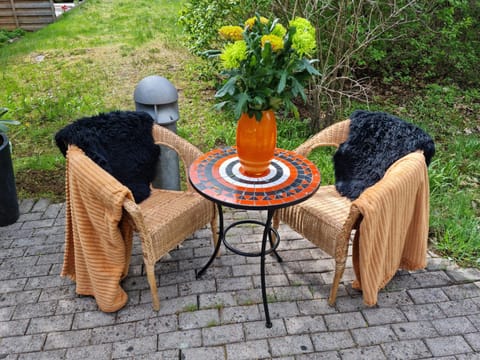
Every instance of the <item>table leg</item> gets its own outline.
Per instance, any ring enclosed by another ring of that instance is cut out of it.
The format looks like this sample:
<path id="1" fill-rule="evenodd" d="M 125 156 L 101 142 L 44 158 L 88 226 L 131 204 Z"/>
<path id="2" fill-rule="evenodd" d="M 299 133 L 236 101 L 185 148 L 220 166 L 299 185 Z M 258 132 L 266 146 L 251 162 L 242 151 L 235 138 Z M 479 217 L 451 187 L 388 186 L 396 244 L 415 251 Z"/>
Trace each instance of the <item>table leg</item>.
<path id="1" fill-rule="evenodd" d="M 211 264 L 217 255 L 224 237 L 224 225 L 223 210 L 221 205 L 217 204 L 218 211 L 219 217 L 219 237 L 216 245 L 214 251 L 209 260 L 204 266 L 196 275 L 197 279 L 201 277 Z"/>
<path id="2" fill-rule="evenodd" d="M 265 261 L 266 243 L 268 238 L 273 247 L 273 244 L 271 234 L 271 224 L 272 220 L 275 210 L 268 210 L 267 219 L 266 221 L 262 239 L 261 258 L 261 278 L 262 296 L 263 302 L 266 321 L 266 327 L 271 329 L 272 325 L 270 318 L 268 306 L 266 290 L 265 273 Z M 281 259 L 275 251 L 276 256 L 281 260 Z"/>

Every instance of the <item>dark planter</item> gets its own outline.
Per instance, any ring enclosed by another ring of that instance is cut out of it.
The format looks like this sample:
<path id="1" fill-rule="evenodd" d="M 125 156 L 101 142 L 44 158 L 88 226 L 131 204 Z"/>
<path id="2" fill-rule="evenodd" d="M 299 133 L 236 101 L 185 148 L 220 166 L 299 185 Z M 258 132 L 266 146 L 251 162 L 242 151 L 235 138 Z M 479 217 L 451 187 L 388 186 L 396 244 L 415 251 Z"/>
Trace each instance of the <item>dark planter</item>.
<path id="1" fill-rule="evenodd" d="M 10 151 L 9 141 L 7 137 L 4 133 L 0 132 L 0 226 L 6 226 L 15 223 L 19 216 L 19 207 L 17 197 L 15 181 Z"/>

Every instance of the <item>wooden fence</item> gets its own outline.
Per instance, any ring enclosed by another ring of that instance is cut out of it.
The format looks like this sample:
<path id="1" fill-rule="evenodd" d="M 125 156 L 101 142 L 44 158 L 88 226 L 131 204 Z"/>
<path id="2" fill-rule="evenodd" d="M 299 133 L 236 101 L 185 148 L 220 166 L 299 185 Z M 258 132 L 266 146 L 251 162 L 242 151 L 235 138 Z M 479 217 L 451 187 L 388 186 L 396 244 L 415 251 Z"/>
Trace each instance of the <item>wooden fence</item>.
<path id="1" fill-rule="evenodd" d="M 48 24 L 54 22 L 56 18 L 54 5 L 52 0 L 33 0 L 28 1 L 20 0 L 0 0 L 0 29 L 12 30 L 18 28 L 30 31 L 38 30 Z"/>

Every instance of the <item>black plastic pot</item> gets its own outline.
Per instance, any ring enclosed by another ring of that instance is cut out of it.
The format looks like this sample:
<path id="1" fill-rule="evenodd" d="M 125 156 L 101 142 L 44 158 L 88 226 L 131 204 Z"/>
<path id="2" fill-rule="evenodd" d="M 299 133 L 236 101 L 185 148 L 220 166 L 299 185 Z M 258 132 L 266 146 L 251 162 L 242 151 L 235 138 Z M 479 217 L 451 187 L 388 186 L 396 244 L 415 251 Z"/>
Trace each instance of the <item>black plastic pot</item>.
<path id="1" fill-rule="evenodd" d="M 9 141 L 7 137 L 4 133 L 0 132 L 0 226 L 6 226 L 15 223 L 19 216 L 19 207 L 17 197 L 15 181 L 10 151 Z"/>

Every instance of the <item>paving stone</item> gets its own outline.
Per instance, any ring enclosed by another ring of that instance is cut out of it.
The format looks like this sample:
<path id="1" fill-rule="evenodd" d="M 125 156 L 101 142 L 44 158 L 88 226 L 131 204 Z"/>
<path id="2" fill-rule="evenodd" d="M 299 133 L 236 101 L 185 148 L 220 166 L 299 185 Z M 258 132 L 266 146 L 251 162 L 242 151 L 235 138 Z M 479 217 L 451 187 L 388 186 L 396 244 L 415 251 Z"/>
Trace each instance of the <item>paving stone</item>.
<path id="1" fill-rule="evenodd" d="M 447 295 L 443 292 L 442 288 L 428 288 L 424 289 L 413 289 L 408 291 L 411 297 L 416 304 L 435 303 L 448 301 L 449 299 Z"/>
<path id="2" fill-rule="evenodd" d="M 307 334 L 317 332 L 326 331 L 327 329 L 325 322 L 322 316 L 299 316 L 285 319 L 286 329 L 287 327 L 287 333 L 291 335 L 296 334 Z"/>
<path id="3" fill-rule="evenodd" d="M 195 329 L 193 330 L 178 331 L 163 333 L 158 336 L 158 350 L 179 349 L 183 349 L 200 347 L 202 344 L 202 334 L 200 329 Z"/>
<path id="4" fill-rule="evenodd" d="M 341 358 L 337 351 L 328 351 L 326 352 L 318 352 L 307 354 L 297 355 L 295 356 L 295 360 L 340 360 Z"/>
<path id="5" fill-rule="evenodd" d="M 132 357 L 128 358 L 130 359 L 135 360 L 160 360 L 158 359 L 165 360 L 175 360 L 182 359 L 181 355 L 182 357 L 181 350 L 174 349 L 176 350 L 167 350 L 154 352 L 149 354 L 145 354 L 137 355 L 132 359 Z"/>
<path id="6" fill-rule="evenodd" d="M 234 278 L 218 279 L 217 284 L 217 290 L 220 291 L 234 291 L 248 289 L 252 289 L 253 285 L 251 277 L 238 277 Z"/>
<path id="7" fill-rule="evenodd" d="M 50 360 L 65 359 L 66 357 L 66 351 L 68 350 L 62 349 L 58 350 L 43 351 L 37 352 L 23 353 L 19 355 L 18 360 Z"/>
<path id="8" fill-rule="evenodd" d="M 421 340 L 405 340 L 401 341 L 386 343 L 381 345 L 388 359 L 417 359 L 431 357 L 432 354 Z"/>
<path id="9" fill-rule="evenodd" d="M 273 291 L 278 302 L 279 301 L 289 301 L 304 300 L 308 300 L 313 299 L 313 294 L 307 286 L 295 286 L 293 287 L 274 287 Z"/>
<path id="10" fill-rule="evenodd" d="M 30 304 L 18 304 L 13 315 L 13 319 L 23 319 L 30 318 L 43 317 L 47 316 L 54 315 L 56 307 L 56 302 L 52 301 L 48 301 L 46 302 L 42 302 Z"/>
<path id="11" fill-rule="evenodd" d="M 290 283 L 288 277 L 284 274 L 278 274 L 274 275 L 266 275 L 265 280 L 267 288 L 268 287 L 285 287 L 290 286 Z M 255 276 L 253 277 L 254 287 L 256 288 L 260 288 L 261 286 L 261 280 L 260 276 Z"/>
<path id="12" fill-rule="evenodd" d="M 19 201 L 19 211 L 22 215 L 23 214 L 30 212 L 35 204 L 35 201 L 32 199 L 21 199 L 23 200 Z"/>
<path id="13" fill-rule="evenodd" d="M 220 324 L 220 320 L 219 311 L 216 309 L 209 309 L 207 310 L 201 310 L 189 312 L 180 313 L 178 316 L 179 329 L 183 330 L 190 329 L 206 327 L 211 326 L 215 326 Z"/>
<path id="14" fill-rule="evenodd" d="M 382 349 L 379 345 L 374 346 L 366 347 L 347 349 L 339 351 L 342 360 L 369 360 L 374 359 L 378 360 L 385 359 L 389 359 L 385 355 Z M 389 358 L 392 359 L 394 358 Z"/>
<path id="15" fill-rule="evenodd" d="M 473 350 L 464 339 L 462 336 L 446 336 L 448 337 L 443 337 L 424 339 L 430 351 L 434 357 L 445 356 L 466 353 L 471 353 Z"/>
<path id="16" fill-rule="evenodd" d="M 396 307 L 402 305 L 406 305 L 413 304 L 413 301 L 409 295 L 406 290 L 399 290 L 401 291 L 385 292 L 380 292 L 378 295 L 378 304 L 381 304 L 382 307 Z"/>
<path id="17" fill-rule="evenodd" d="M 141 337 L 122 341 L 118 341 L 113 344 L 113 358 L 119 358 L 129 356 L 133 356 L 155 352 L 157 349 L 157 336 Z"/>
<path id="18" fill-rule="evenodd" d="M 265 325 L 265 321 L 250 322 L 244 323 L 244 325 L 246 340 L 252 340 L 270 338 L 278 337 L 288 335 L 284 324 L 281 319 L 272 319 L 272 328 L 267 328 Z"/>
<path id="19" fill-rule="evenodd" d="M 395 334 L 389 326 L 371 326 L 373 327 L 353 329 L 351 332 L 353 337 L 358 345 L 363 346 L 369 346 L 397 340 L 397 338 Z"/>
<path id="20" fill-rule="evenodd" d="M 433 271 L 429 272 L 421 272 L 413 273 L 412 276 L 419 284 L 421 286 L 428 287 L 443 286 L 448 285 L 452 283 L 452 281 L 444 271 Z"/>
<path id="21" fill-rule="evenodd" d="M 283 356 L 300 354 L 305 353 L 313 352 L 314 350 L 313 344 L 311 338 L 307 335 L 294 335 L 290 336 L 286 336 L 281 338 L 267 339 L 270 345 L 272 356 Z"/>
<path id="22" fill-rule="evenodd" d="M 215 345 L 219 345 L 243 341 L 245 338 L 241 324 L 229 324 L 231 325 L 214 326 L 216 327 L 204 328 L 202 329 L 203 345 L 208 346 Z"/>
<path id="23" fill-rule="evenodd" d="M 199 294 L 199 300 L 200 308 L 204 309 L 205 308 L 220 308 L 237 305 L 236 300 L 234 296 L 231 292 L 215 292 L 217 293 L 203 294 Z"/>
<path id="24" fill-rule="evenodd" d="M 135 325 L 134 321 L 129 323 L 111 325 L 107 326 L 97 327 L 91 329 L 91 339 L 90 344 L 101 344 L 106 343 L 117 342 L 121 341 L 128 340 L 135 338 Z"/>
<path id="25" fill-rule="evenodd" d="M 476 332 L 472 333 L 464 334 L 464 337 L 469 344 L 475 352 L 480 353 L 480 334 L 479 332 Z"/>
<path id="26" fill-rule="evenodd" d="M 42 218 L 46 219 L 51 218 L 56 219 L 63 207 L 63 204 L 48 204 L 48 205 L 44 211 Z M 37 203 L 35 206 L 36 206 L 39 204 Z M 34 210 L 35 212 L 35 207 Z"/>
<path id="27" fill-rule="evenodd" d="M 27 334 L 43 333 L 59 331 L 70 330 L 72 325 L 73 319 L 73 315 L 57 315 L 55 316 L 51 316 L 35 318 L 31 319 L 30 323 L 28 327 Z"/>
<path id="28" fill-rule="evenodd" d="M 238 323 L 250 321 L 256 321 L 261 319 L 261 315 L 257 305 L 251 305 L 247 306 L 242 306 L 226 307 L 221 310 L 221 324 L 234 323 Z"/>
<path id="29" fill-rule="evenodd" d="M 470 321 L 474 324 L 478 331 L 479 329 L 480 331 L 480 313 L 478 314 L 473 314 L 469 316 L 468 317 Z"/>
<path id="30" fill-rule="evenodd" d="M 297 305 L 295 302 L 274 302 L 269 304 L 269 311 L 271 319 L 278 318 L 290 317 L 298 315 L 299 313 Z M 260 304 L 259 307 L 263 320 L 264 318 L 264 311 L 263 304 Z"/>
<path id="31" fill-rule="evenodd" d="M 406 321 L 406 318 L 402 311 L 396 308 L 369 308 L 362 311 L 363 314 L 369 326 L 388 324 L 402 322 Z"/>
<path id="32" fill-rule="evenodd" d="M 325 299 L 320 300 L 316 300 L 298 301 L 297 304 L 300 314 L 305 315 L 319 315 L 335 313 L 336 312 L 335 307 L 328 305 L 328 301 Z"/>
<path id="33" fill-rule="evenodd" d="M 248 341 L 240 343 L 228 344 L 226 346 L 227 360 L 250 360 L 252 359 L 271 358 L 268 342 L 265 340 L 258 340 L 254 341 Z"/>
<path id="34" fill-rule="evenodd" d="M 476 285 L 472 283 L 465 284 L 455 285 L 443 288 L 444 293 L 448 296 L 450 300 L 458 300 L 477 297 L 480 297 L 480 288 L 476 286 Z"/>
<path id="35" fill-rule="evenodd" d="M 63 299 L 58 301 L 56 310 L 55 314 L 65 314 L 81 312 L 98 310 L 98 307 L 93 297 L 75 297 L 70 299 Z"/>
<path id="36" fill-rule="evenodd" d="M 480 312 L 480 308 L 475 302 L 470 299 L 465 299 L 463 300 L 459 300 L 440 303 L 439 306 L 444 313 L 449 317 L 458 316 L 466 316 Z"/>
<path id="37" fill-rule="evenodd" d="M 440 335 L 444 336 L 453 335 L 458 335 L 471 333 L 477 331 L 473 324 L 469 321 L 467 317 L 462 316 L 462 317 L 449 318 L 432 320 L 432 324 Z"/>
<path id="38" fill-rule="evenodd" d="M 15 310 L 15 307 L 13 306 L 10 306 L 6 307 L 0 308 L 0 321 L 6 321 L 11 319 L 13 314 Z"/>
<path id="39" fill-rule="evenodd" d="M 445 317 L 444 312 L 440 308 L 438 304 L 421 304 L 419 305 L 413 305 L 401 306 L 400 308 L 403 312 L 409 321 L 431 320 Z"/>
<path id="40" fill-rule="evenodd" d="M 87 311 L 85 312 L 81 312 L 75 314 L 73 322 L 72 329 L 81 329 L 94 328 L 114 324 L 116 319 L 116 314 L 109 313 L 105 313 L 100 311 Z"/>
<path id="41" fill-rule="evenodd" d="M 80 347 L 69 349 L 67 351 L 65 359 L 87 359 L 104 360 L 102 359 L 108 360 L 112 358 L 112 352 L 113 344 L 102 344 L 100 345 L 96 345 Z"/>
<path id="42" fill-rule="evenodd" d="M 423 338 L 436 337 L 439 335 L 437 331 L 430 321 L 420 321 L 416 322 L 402 323 L 392 324 L 391 326 L 397 336 L 401 340 L 416 339 Z"/>
<path id="43" fill-rule="evenodd" d="M 54 223 L 55 219 L 42 219 L 44 220 L 39 220 L 27 221 L 23 223 L 22 229 L 26 230 L 31 229 L 33 229 L 45 227 L 50 227 L 54 225 Z M 39 214 L 39 219 L 41 216 L 41 214 Z"/>
<path id="44" fill-rule="evenodd" d="M 92 330 L 88 329 L 89 330 L 79 330 L 48 333 L 44 348 L 46 350 L 58 349 L 65 348 L 69 348 L 87 346 L 91 344 Z"/>
<path id="45" fill-rule="evenodd" d="M 175 360 L 179 359 L 188 360 L 198 360 L 202 359 L 215 360 L 224 360 L 225 358 L 223 347 L 210 347 L 206 348 L 190 348 L 181 350 L 181 355 L 176 357 Z"/>
<path id="46" fill-rule="evenodd" d="M 22 279 L 2 280 L 0 282 L 0 293 L 5 293 L 23 290 L 28 279 L 24 278 Z"/>
<path id="47" fill-rule="evenodd" d="M 453 270 L 448 270 L 447 268 L 446 274 L 458 282 L 467 281 L 479 281 L 480 279 L 480 271 L 479 269 L 471 268 L 466 269 L 457 267 L 457 268 Z"/>
<path id="48" fill-rule="evenodd" d="M 0 339 L 9 336 L 17 336 L 24 335 L 26 331 L 29 322 L 28 318 L 23 320 L 5 321 L 1 321 L 0 324 Z"/>
<path id="49" fill-rule="evenodd" d="M 151 318 L 143 320 L 136 322 L 136 336 L 145 336 L 159 334 L 163 333 L 177 330 L 178 324 L 177 315 L 169 315 L 155 318 Z"/>
<path id="50" fill-rule="evenodd" d="M 183 283 L 179 285 L 179 290 L 180 296 L 184 296 L 188 295 L 199 294 L 207 292 L 216 292 L 216 285 L 215 280 L 197 280 L 192 282 Z"/>
<path id="51" fill-rule="evenodd" d="M 315 351 L 324 352 L 322 351 L 340 350 L 348 348 L 355 346 L 355 342 L 352 337 L 349 331 L 337 331 L 333 332 L 323 332 L 310 335 L 314 345 Z"/>
<path id="52" fill-rule="evenodd" d="M 40 290 L 30 290 L 26 291 L 12 292 L 4 293 L 0 293 L 0 306 L 11 306 L 19 304 L 25 304 L 37 302 L 41 292 Z"/>
<path id="53" fill-rule="evenodd" d="M 47 199 L 41 199 L 37 201 L 36 201 L 31 210 L 33 212 L 43 212 L 47 209 L 50 204 L 50 201 Z"/>
<path id="54" fill-rule="evenodd" d="M 330 314 L 324 316 L 327 328 L 331 331 L 344 330 L 359 328 L 362 328 L 368 326 L 363 316 L 360 312 L 352 312 L 354 313 Z"/>

